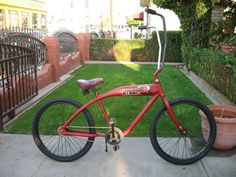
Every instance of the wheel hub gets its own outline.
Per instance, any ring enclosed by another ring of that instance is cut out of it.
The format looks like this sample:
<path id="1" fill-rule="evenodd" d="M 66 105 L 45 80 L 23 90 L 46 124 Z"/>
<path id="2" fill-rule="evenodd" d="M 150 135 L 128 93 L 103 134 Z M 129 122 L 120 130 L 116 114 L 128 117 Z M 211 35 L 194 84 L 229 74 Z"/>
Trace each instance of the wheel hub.
<path id="1" fill-rule="evenodd" d="M 57 130 L 57 133 L 60 135 L 64 135 L 64 132 L 68 130 L 68 128 L 62 129 L 62 126 L 59 126 Z"/>

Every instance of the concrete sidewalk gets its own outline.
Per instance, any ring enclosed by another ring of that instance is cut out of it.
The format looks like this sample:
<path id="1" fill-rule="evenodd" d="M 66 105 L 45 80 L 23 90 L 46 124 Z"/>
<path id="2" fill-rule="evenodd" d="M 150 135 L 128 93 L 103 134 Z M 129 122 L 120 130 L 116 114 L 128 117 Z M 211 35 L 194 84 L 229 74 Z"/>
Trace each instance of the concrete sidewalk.
<path id="1" fill-rule="evenodd" d="M 159 177 L 222 177 L 236 177 L 236 148 L 233 150 L 225 152 L 212 150 L 204 159 L 194 164 L 185 166 L 180 166 L 169 163 L 158 156 L 154 151 L 148 138 L 125 138 L 121 145 L 121 149 L 115 152 L 110 147 L 108 153 L 104 152 L 105 147 L 103 144 L 95 143 L 89 152 L 85 156 L 78 160 L 71 162 L 64 163 L 51 160 L 39 151 L 34 143 L 32 136 L 27 135 L 0 134 L 0 177 L 91 177 Z"/>

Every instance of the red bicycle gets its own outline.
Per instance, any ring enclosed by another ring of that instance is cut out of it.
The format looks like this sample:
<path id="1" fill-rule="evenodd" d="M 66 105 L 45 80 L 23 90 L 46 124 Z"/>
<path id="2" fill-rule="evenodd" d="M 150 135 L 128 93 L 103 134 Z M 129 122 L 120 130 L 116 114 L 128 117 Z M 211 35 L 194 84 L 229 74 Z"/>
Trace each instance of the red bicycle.
<path id="1" fill-rule="evenodd" d="M 100 95 L 99 91 L 104 80 L 100 78 L 89 80 L 77 80 L 78 86 L 82 88 L 84 94 L 91 92 L 95 93 L 95 98 L 83 105 L 73 100 L 67 99 L 59 99 L 51 100 L 40 108 L 33 121 L 32 128 L 33 137 L 36 144 L 42 153 L 51 158 L 58 161 L 72 161 L 81 157 L 89 151 L 93 144 L 96 137 L 105 137 L 105 147 L 107 152 L 107 144 L 114 146 L 114 150 L 117 150 L 124 137 L 128 135 L 139 122 L 156 100 L 160 97 L 162 101 L 163 105 L 155 114 L 150 124 L 150 138 L 152 146 L 159 155 L 166 160 L 175 164 L 190 164 L 199 160 L 205 156 L 213 145 L 216 135 L 216 125 L 212 114 L 206 106 L 196 100 L 183 98 L 167 101 L 165 94 L 158 79 L 158 75 L 162 70 L 164 63 L 166 44 L 167 39 L 166 34 L 165 20 L 163 16 L 150 9 L 145 10 L 152 15 L 156 15 L 162 18 L 165 37 L 165 41 L 163 49 L 161 44 L 158 29 L 157 32 L 157 38 L 159 46 L 159 53 L 157 69 L 153 76 L 155 80 L 153 83 L 149 84 L 125 86 L 119 87 Z M 115 125 L 116 120 L 109 117 L 102 100 L 111 97 L 119 97 L 133 96 L 150 96 L 151 98 L 131 124 L 127 128 L 126 130 L 122 131 Z M 106 127 L 96 127 L 94 121 L 93 117 L 87 108 L 97 102 L 104 116 Z M 203 121 L 199 113 L 205 114 L 204 125 L 208 127 L 209 132 L 205 133 L 202 129 Z M 58 117 L 53 117 L 54 112 L 57 112 Z M 142 29 L 147 29 L 147 26 L 143 26 Z M 48 119 L 55 119 L 53 122 Z M 99 133 L 97 130 L 101 130 Z"/>

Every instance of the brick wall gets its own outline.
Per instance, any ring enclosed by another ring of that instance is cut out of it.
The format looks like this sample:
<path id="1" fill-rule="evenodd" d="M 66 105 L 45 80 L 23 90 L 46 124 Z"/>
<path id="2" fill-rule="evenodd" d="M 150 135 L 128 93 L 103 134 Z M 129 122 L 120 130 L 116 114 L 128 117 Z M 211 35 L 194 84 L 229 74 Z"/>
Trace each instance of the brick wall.
<path id="1" fill-rule="evenodd" d="M 65 57 L 64 57 L 62 61 L 59 56 L 59 42 L 57 38 L 52 36 L 44 38 L 44 42 L 46 46 L 47 50 L 47 62 L 37 74 L 38 82 L 38 89 L 41 89 L 53 82 L 59 81 L 61 76 L 69 72 L 73 69 L 82 64 L 87 60 L 89 59 L 90 41 L 90 35 L 85 33 L 79 33 L 81 34 L 76 34 L 76 37 L 78 44 L 77 50 L 74 55 Z"/>
<path id="2" fill-rule="evenodd" d="M 89 59 L 90 42 L 90 38 L 89 34 L 78 34 L 76 35 L 78 46 L 74 54 L 75 55 L 65 57 L 61 60 L 59 56 L 59 42 L 57 38 L 52 36 L 44 38 L 44 42 L 46 46 L 47 52 L 47 63 L 42 66 L 41 70 L 37 72 L 38 89 L 40 90 L 49 84 L 55 82 L 59 81 L 61 76 L 71 71 L 71 70 L 84 63 L 84 61 Z M 16 105 L 21 103 L 33 94 L 31 92 L 35 91 L 35 82 L 33 82 L 34 76 L 23 75 L 14 76 L 12 82 L 13 83 L 12 87 L 8 88 L 8 94 L 6 97 L 2 97 L 4 89 L 0 89 L 0 102 L 5 104 L 0 104 L 0 131 L 4 130 L 3 129 L 3 120 L 2 113 L 10 109 L 12 105 Z M 11 118 L 15 116 L 15 112 L 14 110 L 7 114 Z M 18 96 L 15 96 L 17 92 Z"/>
<path id="3" fill-rule="evenodd" d="M 223 15 L 224 7 L 217 5 L 215 5 L 212 10 L 212 17 L 211 18 L 212 22 L 218 22 L 223 20 Z"/>

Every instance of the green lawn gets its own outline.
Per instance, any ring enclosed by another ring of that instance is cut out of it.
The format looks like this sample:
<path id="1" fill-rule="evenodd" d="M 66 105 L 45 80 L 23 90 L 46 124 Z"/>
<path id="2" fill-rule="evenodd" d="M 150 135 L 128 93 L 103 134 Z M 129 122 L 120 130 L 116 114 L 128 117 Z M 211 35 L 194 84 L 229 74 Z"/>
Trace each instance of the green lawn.
<path id="1" fill-rule="evenodd" d="M 103 93 L 116 87 L 126 85 L 139 84 L 152 83 L 153 81 L 152 75 L 156 68 L 156 65 L 121 64 L 86 64 L 71 74 L 74 76 L 68 81 L 39 102 L 29 110 L 23 114 L 15 121 L 7 127 L 7 131 L 11 133 L 16 133 L 31 134 L 31 128 L 32 120 L 39 107 L 49 100 L 57 97 L 74 99 L 84 104 L 95 96 L 92 93 L 86 96 L 83 95 L 81 89 L 76 84 L 76 79 L 91 79 L 97 77 L 103 77 L 107 85 L 99 93 Z M 165 66 L 165 68 L 160 75 L 160 79 L 168 99 L 173 99 L 179 97 L 185 97 L 194 98 L 199 100 L 206 104 L 211 104 L 211 102 L 206 98 L 202 92 L 193 85 L 191 81 L 186 78 L 177 68 L 169 66 Z M 150 97 L 114 97 L 103 100 L 103 102 L 110 117 L 116 118 L 117 122 L 115 126 L 123 130 L 127 127 L 138 114 L 144 105 L 149 101 Z M 149 133 L 149 127 L 150 121 L 160 105 L 160 99 L 148 112 L 132 132 L 131 136 L 147 136 Z M 97 104 L 90 106 L 88 110 L 92 113 L 97 127 L 105 125 L 104 122 L 103 117 Z M 52 122 L 56 120 L 51 119 Z"/>

